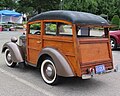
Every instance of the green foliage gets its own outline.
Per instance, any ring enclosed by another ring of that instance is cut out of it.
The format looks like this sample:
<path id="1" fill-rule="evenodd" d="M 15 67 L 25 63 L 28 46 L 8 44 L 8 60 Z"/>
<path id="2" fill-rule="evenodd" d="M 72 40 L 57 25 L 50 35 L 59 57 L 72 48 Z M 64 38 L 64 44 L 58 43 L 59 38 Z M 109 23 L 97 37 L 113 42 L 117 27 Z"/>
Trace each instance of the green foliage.
<path id="1" fill-rule="evenodd" d="M 118 15 L 114 15 L 111 21 L 112 24 L 116 26 L 116 27 L 112 29 L 119 29 L 120 24 L 120 20 Z"/>
<path id="2" fill-rule="evenodd" d="M 68 1 L 70 0 L 65 0 L 64 5 L 64 9 L 71 10 L 85 11 L 86 12 L 96 13 L 98 4 L 97 4 L 96 0 L 72 0 Z"/>
<path id="3" fill-rule="evenodd" d="M 27 15 L 31 15 L 31 16 L 42 12 L 45 11 L 59 9 L 59 2 L 61 1 L 57 0 L 19 0 L 18 2 L 18 6 L 19 5 L 17 10 L 20 12 L 27 13 Z"/>
<path id="4" fill-rule="evenodd" d="M 11 10 L 16 8 L 17 7 L 17 3 L 15 1 L 17 0 L 0 0 L 0 9 L 10 9 Z"/>
<path id="5" fill-rule="evenodd" d="M 107 19 L 111 20 L 113 16 L 117 14 L 120 18 L 120 0 L 1 0 L 0 3 L 0 9 L 15 9 L 15 10 L 24 14 L 27 14 L 27 16 L 31 16 L 30 17 L 42 12 L 50 10 L 57 10 L 63 8 L 61 9 L 68 10 L 83 11 L 93 13 L 98 15 L 103 14 L 108 15 L 109 18 Z"/>
<path id="6" fill-rule="evenodd" d="M 54 32 L 56 32 L 57 28 L 56 24 L 48 24 L 46 28 L 47 28 L 47 31 Z"/>
<path id="7" fill-rule="evenodd" d="M 120 6 L 120 0 L 64 0 L 64 5 L 63 9 L 68 10 L 72 10 L 83 11 L 92 13 L 100 15 L 101 14 L 109 15 L 108 16 L 111 21 L 111 18 L 117 13 L 120 17 L 120 10 L 119 10 L 120 8 L 119 4 Z"/>
<path id="8" fill-rule="evenodd" d="M 30 29 L 39 30 L 40 30 L 40 24 L 38 23 L 34 24 L 33 23 L 30 27 Z"/>
<path id="9" fill-rule="evenodd" d="M 50 31 L 51 31 L 55 32 L 57 27 L 56 24 L 51 24 L 50 27 Z"/>
<path id="10" fill-rule="evenodd" d="M 117 0 L 97 0 L 97 2 L 99 6 L 98 5 L 98 10 L 96 14 L 101 14 L 99 13 L 108 15 L 108 16 L 110 20 L 116 13 L 118 9 L 119 10 L 117 6 L 115 6 L 115 1 Z M 118 2 L 119 4 L 120 2 L 120 1 Z"/>

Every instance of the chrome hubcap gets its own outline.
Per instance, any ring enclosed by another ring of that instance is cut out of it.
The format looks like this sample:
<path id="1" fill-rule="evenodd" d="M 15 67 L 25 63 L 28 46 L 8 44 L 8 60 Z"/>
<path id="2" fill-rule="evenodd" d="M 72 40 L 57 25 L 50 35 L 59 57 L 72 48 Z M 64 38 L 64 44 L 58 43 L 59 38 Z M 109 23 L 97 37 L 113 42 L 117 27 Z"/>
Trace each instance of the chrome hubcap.
<path id="1" fill-rule="evenodd" d="M 54 67 L 48 62 L 47 62 L 44 67 L 44 74 L 47 79 L 51 81 L 51 79 L 52 81 L 55 75 Z"/>
<path id="2" fill-rule="evenodd" d="M 47 76 L 51 77 L 53 72 L 52 68 L 49 66 L 47 66 L 46 71 Z"/>
<path id="3" fill-rule="evenodd" d="M 11 55 L 12 54 L 8 53 L 7 58 L 8 61 L 11 61 L 12 60 Z"/>
<path id="4" fill-rule="evenodd" d="M 6 56 L 7 64 L 11 65 L 12 63 L 12 57 L 9 50 L 8 52 L 7 50 Z"/>

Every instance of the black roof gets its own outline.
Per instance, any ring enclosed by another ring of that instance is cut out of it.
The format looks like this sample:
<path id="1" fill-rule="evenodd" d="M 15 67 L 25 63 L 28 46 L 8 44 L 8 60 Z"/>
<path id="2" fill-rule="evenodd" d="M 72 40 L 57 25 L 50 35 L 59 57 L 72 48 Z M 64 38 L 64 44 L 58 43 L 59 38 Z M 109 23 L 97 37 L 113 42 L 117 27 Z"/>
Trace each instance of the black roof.
<path id="1" fill-rule="evenodd" d="M 109 24 L 105 19 L 100 16 L 89 13 L 83 12 L 74 11 L 60 10 L 54 10 L 56 11 L 52 11 L 44 12 L 35 16 L 29 19 L 31 20 L 27 21 L 30 22 L 40 20 L 65 20 L 70 22 L 74 24 L 79 24 L 83 25 L 88 24 L 95 25 L 108 26 Z"/>

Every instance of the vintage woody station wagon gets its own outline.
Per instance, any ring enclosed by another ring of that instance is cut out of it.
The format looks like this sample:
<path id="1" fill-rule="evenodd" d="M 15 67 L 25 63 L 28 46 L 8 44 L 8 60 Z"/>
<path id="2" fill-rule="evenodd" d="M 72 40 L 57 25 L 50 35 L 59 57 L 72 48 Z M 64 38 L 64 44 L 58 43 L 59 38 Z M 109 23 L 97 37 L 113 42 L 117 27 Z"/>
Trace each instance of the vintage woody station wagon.
<path id="1" fill-rule="evenodd" d="M 40 69 L 41 75 L 43 79 L 46 83 L 51 85 L 56 84 L 60 77 L 72 77 L 74 76 L 81 77 L 84 79 L 91 78 L 93 75 L 98 74 L 106 73 L 108 71 L 113 69 L 113 66 L 111 49 L 109 41 L 110 41 L 109 33 L 109 29 L 110 25 L 106 20 L 99 16 L 89 13 L 73 11 L 56 10 L 58 11 L 52 11 L 44 12 L 33 17 L 28 21 L 27 25 L 27 29 L 26 36 L 21 36 L 19 40 L 19 44 L 15 43 L 17 42 L 17 38 L 13 37 L 11 38 L 11 42 L 9 42 L 5 43 L 3 47 L 2 52 L 5 52 L 5 59 L 7 66 L 12 67 L 14 67 L 17 63 L 24 62 L 35 67 L 37 67 Z M 98 28 L 102 28 L 105 35 L 106 36 L 99 35 L 99 31 L 98 33 L 96 29 L 100 29 Z"/>

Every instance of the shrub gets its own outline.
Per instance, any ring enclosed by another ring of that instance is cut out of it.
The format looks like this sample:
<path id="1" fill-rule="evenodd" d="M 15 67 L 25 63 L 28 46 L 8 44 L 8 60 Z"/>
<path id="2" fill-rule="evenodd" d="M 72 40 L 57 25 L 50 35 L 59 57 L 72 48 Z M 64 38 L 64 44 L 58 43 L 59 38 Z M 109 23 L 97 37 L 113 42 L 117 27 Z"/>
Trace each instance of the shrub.
<path id="1" fill-rule="evenodd" d="M 115 30 L 118 30 L 120 25 L 120 20 L 118 15 L 114 15 L 111 21 L 112 24 L 116 26 L 115 27 L 111 29 Z"/>
<path id="2" fill-rule="evenodd" d="M 120 17 L 119 19 L 119 30 L 120 28 Z"/>

